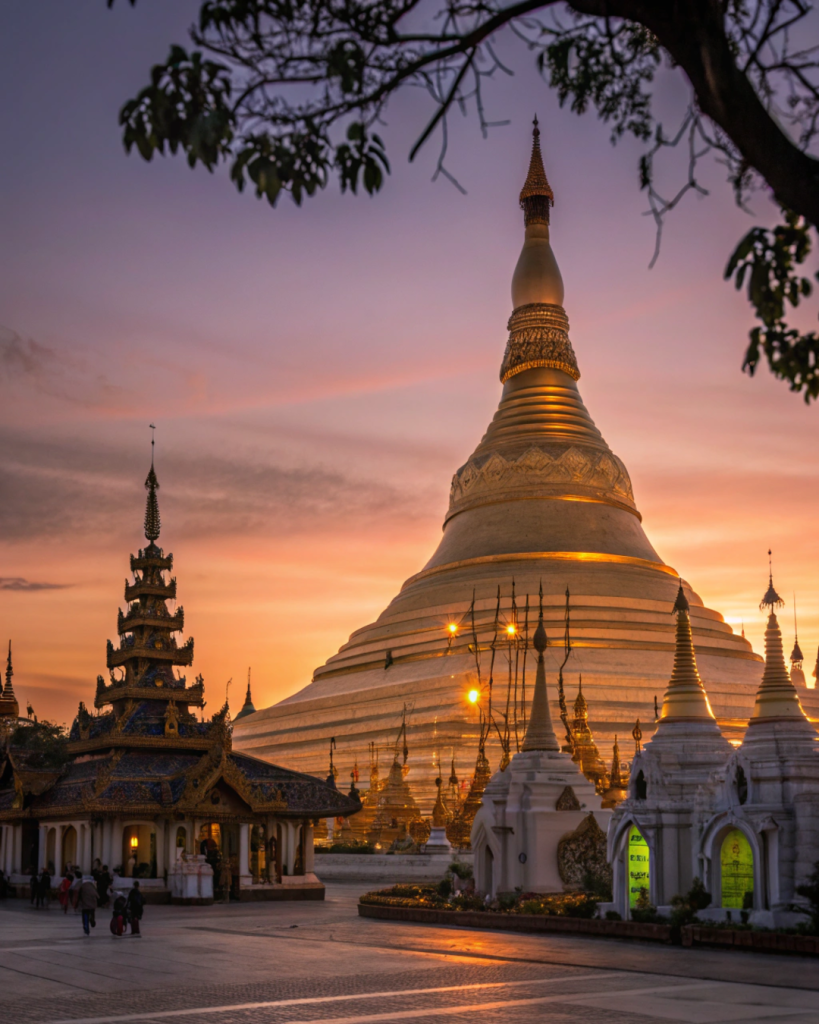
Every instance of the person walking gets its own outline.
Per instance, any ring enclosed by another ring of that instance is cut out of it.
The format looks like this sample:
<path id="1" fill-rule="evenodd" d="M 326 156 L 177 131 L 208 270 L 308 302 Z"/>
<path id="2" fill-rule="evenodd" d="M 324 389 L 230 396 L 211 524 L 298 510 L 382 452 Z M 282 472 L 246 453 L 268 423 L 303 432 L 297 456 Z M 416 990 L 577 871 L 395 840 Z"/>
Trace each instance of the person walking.
<path id="1" fill-rule="evenodd" d="M 100 906 L 105 907 L 109 904 L 109 892 L 113 884 L 113 878 L 109 870 L 107 865 L 104 865 L 98 881 L 98 890 L 100 901 Z"/>
<path id="2" fill-rule="evenodd" d="M 112 918 L 110 924 L 110 929 L 113 935 L 120 938 L 123 934 L 125 923 L 126 899 L 120 892 L 113 892 L 113 909 Z"/>
<path id="3" fill-rule="evenodd" d="M 131 936 L 141 937 L 140 924 L 143 915 L 144 899 L 139 887 L 139 882 L 135 880 L 126 902 L 126 917 L 131 925 Z"/>
<path id="4" fill-rule="evenodd" d="M 96 926 L 95 914 L 98 903 L 98 894 L 92 876 L 84 876 L 79 888 L 78 903 L 82 916 L 83 930 L 86 936 L 90 936 L 90 928 Z"/>
<path id="5" fill-rule="evenodd" d="M 32 867 L 32 871 L 30 879 L 30 902 L 32 906 L 39 907 L 38 893 L 39 891 L 39 876 L 34 867 Z"/>
<path id="6" fill-rule="evenodd" d="M 37 897 L 37 908 L 44 904 L 46 909 L 49 909 L 51 890 L 51 876 L 46 867 L 44 867 L 41 873 L 39 881 Z"/>
<path id="7" fill-rule="evenodd" d="M 58 889 L 58 893 L 57 897 L 64 913 L 67 913 L 70 900 L 69 893 L 73 881 L 73 877 L 66 871 Z"/>

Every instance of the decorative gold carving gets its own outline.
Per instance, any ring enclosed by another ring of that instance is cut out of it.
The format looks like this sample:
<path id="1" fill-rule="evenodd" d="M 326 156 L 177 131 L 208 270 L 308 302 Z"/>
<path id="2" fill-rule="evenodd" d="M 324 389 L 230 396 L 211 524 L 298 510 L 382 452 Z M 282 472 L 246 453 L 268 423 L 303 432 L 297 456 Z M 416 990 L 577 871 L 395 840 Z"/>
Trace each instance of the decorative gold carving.
<path id="1" fill-rule="evenodd" d="M 179 713 L 176 704 L 174 700 L 170 700 L 166 709 L 165 718 L 165 737 L 174 737 L 178 736 Z"/>
<path id="2" fill-rule="evenodd" d="M 597 823 L 593 813 L 590 813 L 576 830 L 566 835 L 559 841 L 557 854 L 558 868 L 561 879 L 567 888 L 582 888 L 586 883 L 589 874 L 599 881 L 604 881 L 611 885 L 612 879 L 612 870 L 607 861 L 607 842 L 606 835 Z"/>
<path id="3" fill-rule="evenodd" d="M 96 796 L 99 796 L 107 787 L 110 783 L 114 771 L 125 753 L 125 749 L 120 749 L 115 751 L 105 767 L 98 773 L 95 783 L 94 790 Z"/>
<path id="4" fill-rule="evenodd" d="M 508 323 L 509 336 L 500 373 L 501 382 L 505 383 L 510 377 L 525 370 L 536 367 L 560 369 L 575 380 L 579 379 L 580 373 L 568 333 L 569 323 L 564 309 L 560 305 L 545 303 L 529 303 L 514 310 Z"/>
<path id="5" fill-rule="evenodd" d="M 572 787 L 566 786 L 556 801 L 555 808 L 558 811 L 574 811 L 582 809 L 580 803 Z"/>
<path id="6" fill-rule="evenodd" d="M 624 464 L 611 452 L 594 448 L 581 448 L 575 445 L 563 446 L 551 445 L 547 447 L 532 447 L 516 458 L 494 452 L 484 462 L 473 458 L 455 474 L 451 484 L 449 517 L 490 496 L 497 498 L 536 497 L 546 487 L 559 487 L 564 491 L 573 487 L 585 488 L 618 505 L 633 508 L 634 497 L 631 482 Z"/>

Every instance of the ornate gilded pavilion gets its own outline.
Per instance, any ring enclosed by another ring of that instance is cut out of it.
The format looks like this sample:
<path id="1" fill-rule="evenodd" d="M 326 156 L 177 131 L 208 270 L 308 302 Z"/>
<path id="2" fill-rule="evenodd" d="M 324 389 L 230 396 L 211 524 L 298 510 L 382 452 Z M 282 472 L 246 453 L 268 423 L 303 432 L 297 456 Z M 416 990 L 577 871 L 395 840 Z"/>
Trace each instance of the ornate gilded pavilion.
<path id="1" fill-rule="evenodd" d="M 323 886 L 313 873 L 313 823 L 323 818 L 354 814 L 361 804 L 318 779 L 233 751 L 228 703 L 208 721 L 203 718 L 204 684 L 201 674 L 190 684 L 179 670 L 193 665 L 194 641 L 176 642 L 184 626 L 184 608 L 175 605 L 177 588 L 172 556 L 158 547 L 160 519 L 157 495 L 159 484 L 152 464 L 146 483 L 145 548 L 129 559 L 133 579 L 125 584 L 126 611 L 118 614 L 119 644 L 107 643 L 108 682 L 98 676 L 93 713 L 81 702 L 60 762 L 34 771 L 31 752 L 21 749 L 14 733 L 6 744 L 0 771 L 0 867 L 23 882 L 32 868 L 61 872 L 67 863 L 89 872 L 97 859 L 121 878 L 140 877 L 143 889 L 169 895 L 164 882 L 176 862 L 204 854 L 213 868 L 215 883 L 240 899 L 323 898 Z M 9 676 L 3 703 L 11 705 Z"/>

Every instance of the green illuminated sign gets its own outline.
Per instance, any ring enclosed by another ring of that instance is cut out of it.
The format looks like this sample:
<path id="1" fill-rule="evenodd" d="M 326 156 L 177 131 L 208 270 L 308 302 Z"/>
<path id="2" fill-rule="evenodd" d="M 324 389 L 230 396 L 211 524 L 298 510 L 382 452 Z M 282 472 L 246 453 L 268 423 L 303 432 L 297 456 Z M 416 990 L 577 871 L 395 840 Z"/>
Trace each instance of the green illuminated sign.
<path id="1" fill-rule="evenodd" d="M 752 893 L 754 888 L 754 865 L 753 852 L 747 838 L 741 830 L 733 829 L 725 837 L 722 844 L 720 860 L 721 866 L 721 899 L 723 907 L 743 909 L 745 893 Z"/>
<path id="2" fill-rule="evenodd" d="M 640 898 L 642 889 L 649 889 L 649 846 L 635 825 L 629 829 L 627 857 L 629 907 L 634 908 Z"/>

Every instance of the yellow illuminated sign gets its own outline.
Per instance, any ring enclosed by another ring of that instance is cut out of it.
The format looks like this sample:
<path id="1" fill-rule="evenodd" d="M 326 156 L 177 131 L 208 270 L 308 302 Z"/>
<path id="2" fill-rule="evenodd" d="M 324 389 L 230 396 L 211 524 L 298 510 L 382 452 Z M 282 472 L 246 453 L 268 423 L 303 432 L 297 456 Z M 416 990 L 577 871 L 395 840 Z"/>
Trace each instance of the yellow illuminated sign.
<path id="1" fill-rule="evenodd" d="M 724 838 L 721 848 L 720 860 L 721 868 L 721 903 L 723 907 L 743 909 L 746 893 L 753 893 L 754 885 L 754 871 L 753 852 L 748 840 L 740 829 L 732 829 Z"/>
<path id="2" fill-rule="evenodd" d="M 648 890 L 650 874 L 649 847 L 646 841 L 635 825 L 630 827 L 628 839 L 627 863 L 629 908 L 634 908 L 641 895 L 642 888 Z"/>

